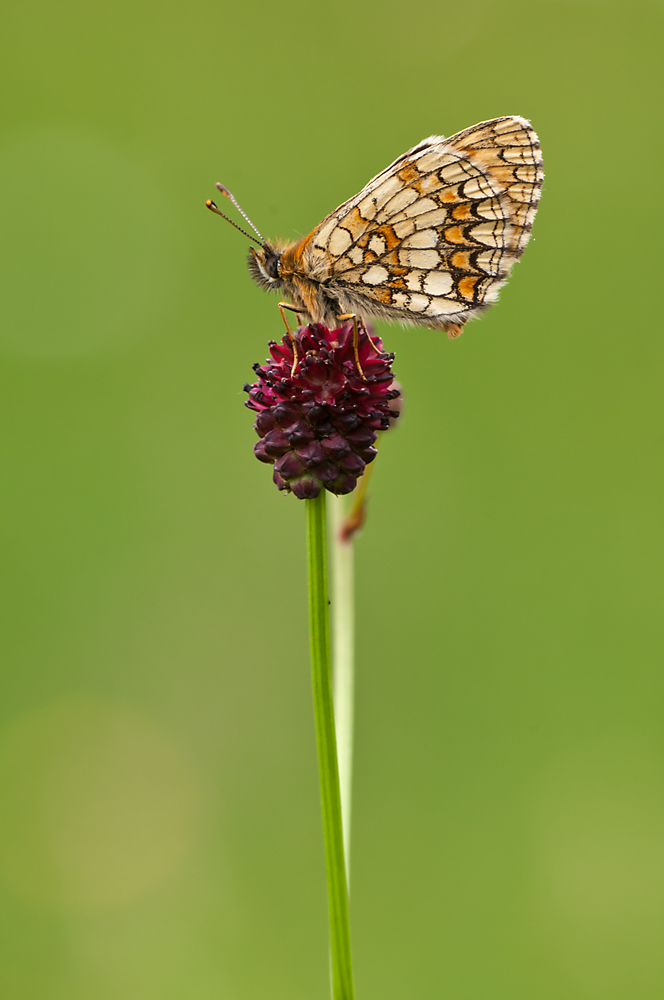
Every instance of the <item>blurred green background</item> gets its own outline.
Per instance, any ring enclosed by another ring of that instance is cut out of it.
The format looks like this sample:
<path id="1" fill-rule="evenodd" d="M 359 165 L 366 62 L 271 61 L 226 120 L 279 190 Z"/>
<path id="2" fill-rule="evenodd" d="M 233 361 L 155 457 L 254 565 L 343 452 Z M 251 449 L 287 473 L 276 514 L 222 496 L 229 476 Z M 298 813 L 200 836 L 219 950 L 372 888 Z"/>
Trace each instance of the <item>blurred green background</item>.
<path id="1" fill-rule="evenodd" d="M 519 114 L 531 119 L 541 137 L 547 177 L 533 240 L 496 308 L 452 344 L 440 333 L 380 325 L 405 390 L 406 417 L 383 446 L 373 479 L 369 523 L 357 546 L 359 659 L 352 916 L 358 999 L 367 1000 L 659 1000 L 664 990 L 664 742 L 662 730 L 662 339 L 655 290 L 661 255 L 661 3 L 534 0 L 486 2 L 218 4 L 117 0 L 112 4 L 7 0 L 2 15 L 0 186 L 0 410 L 2 417 L 2 715 L 0 731 L 0 994 L 8 1000 L 312 1000 L 328 997 L 327 918 L 306 635 L 303 504 L 278 494 L 252 452 L 254 436 L 241 387 L 281 327 L 274 300 L 254 288 L 245 269 L 246 240 L 203 208 L 218 179 L 229 186 L 266 236 L 301 235 L 404 150 L 431 133 L 451 133 L 494 115 Z"/>

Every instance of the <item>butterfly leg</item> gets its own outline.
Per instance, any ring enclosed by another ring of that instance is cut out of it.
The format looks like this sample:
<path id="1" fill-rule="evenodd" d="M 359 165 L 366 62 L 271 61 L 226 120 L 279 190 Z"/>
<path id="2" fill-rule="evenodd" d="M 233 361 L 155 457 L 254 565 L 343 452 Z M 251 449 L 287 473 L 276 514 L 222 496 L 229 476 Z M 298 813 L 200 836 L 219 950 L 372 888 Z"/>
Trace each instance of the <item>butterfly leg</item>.
<path id="1" fill-rule="evenodd" d="M 339 322 L 343 322 L 351 319 L 353 323 L 353 349 L 357 368 L 363 380 L 367 381 L 362 368 L 359 358 L 359 334 L 358 319 L 356 314 L 343 314 L 337 317 Z M 359 323 L 362 323 L 361 318 Z"/>
<path id="2" fill-rule="evenodd" d="M 361 329 L 366 335 L 369 342 L 377 355 L 380 355 L 382 352 L 377 348 L 372 339 L 365 324 L 363 319 L 360 317 L 359 321 L 359 325 Z"/>
<path id="3" fill-rule="evenodd" d="M 292 336 L 292 332 L 285 314 L 284 310 L 288 310 L 297 313 L 304 313 L 307 311 L 287 303 L 281 301 L 278 305 L 281 317 L 286 327 L 288 334 Z"/>
<path id="4" fill-rule="evenodd" d="M 302 313 L 306 311 L 293 306 L 288 303 L 280 302 L 278 306 L 282 319 L 285 325 L 292 344 L 293 352 L 293 363 L 291 369 L 291 377 L 293 376 L 299 359 L 298 357 L 297 348 L 293 333 L 291 330 L 284 310 L 288 309 L 289 310 L 296 313 Z"/>

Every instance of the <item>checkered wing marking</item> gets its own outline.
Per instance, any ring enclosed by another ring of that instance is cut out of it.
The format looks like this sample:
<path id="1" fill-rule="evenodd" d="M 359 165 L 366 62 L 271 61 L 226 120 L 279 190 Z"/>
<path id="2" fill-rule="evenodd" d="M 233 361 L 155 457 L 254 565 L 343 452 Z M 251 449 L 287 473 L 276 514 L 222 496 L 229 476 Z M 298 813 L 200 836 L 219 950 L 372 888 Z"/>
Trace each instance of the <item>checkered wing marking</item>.
<path id="1" fill-rule="evenodd" d="M 431 137 L 412 149 L 370 181 L 362 191 L 324 219 L 310 237 L 310 266 L 328 271 L 330 287 L 346 291 L 368 314 L 404 319 L 435 327 L 462 322 L 497 298 L 498 292 L 529 239 L 543 178 L 539 138 L 527 121 L 516 116 L 480 123 L 449 138 Z"/>

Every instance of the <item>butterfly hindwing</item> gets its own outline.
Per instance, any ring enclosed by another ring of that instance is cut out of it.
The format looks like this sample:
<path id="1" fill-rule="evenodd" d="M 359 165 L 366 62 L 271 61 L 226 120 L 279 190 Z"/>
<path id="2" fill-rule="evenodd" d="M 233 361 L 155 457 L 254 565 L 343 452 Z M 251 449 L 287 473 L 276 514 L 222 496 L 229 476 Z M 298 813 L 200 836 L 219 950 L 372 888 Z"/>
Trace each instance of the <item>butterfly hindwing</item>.
<path id="1" fill-rule="evenodd" d="M 324 219 L 307 240 L 308 266 L 328 274 L 329 286 L 362 312 L 441 328 L 464 322 L 477 311 L 494 301 L 511 268 L 528 242 L 543 177 L 539 142 L 530 124 L 518 116 L 484 122 L 446 139 L 434 136 L 419 144 L 370 181 L 362 191 Z"/>

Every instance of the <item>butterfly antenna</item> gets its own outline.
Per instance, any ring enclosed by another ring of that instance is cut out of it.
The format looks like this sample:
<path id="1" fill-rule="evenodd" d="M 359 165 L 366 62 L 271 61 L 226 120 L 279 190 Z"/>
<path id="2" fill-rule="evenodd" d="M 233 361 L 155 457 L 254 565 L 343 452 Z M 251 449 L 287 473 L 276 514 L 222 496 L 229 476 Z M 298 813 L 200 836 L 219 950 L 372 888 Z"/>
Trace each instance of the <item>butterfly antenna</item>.
<path id="1" fill-rule="evenodd" d="M 248 238 L 258 245 L 264 247 L 264 243 L 262 244 L 234 222 L 230 218 L 220 211 L 215 202 L 209 199 L 205 203 L 207 208 L 227 221 L 235 228 Z"/>
<path id="2" fill-rule="evenodd" d="M 233 195 L 224 185 L 217 181 L 216 185 L 217 189 L 228 198 L 229 198 L 236 208 L 260 238 L 262 244 L 266 246 L 266 241 L 256 227 L 243 210 Z"/>

